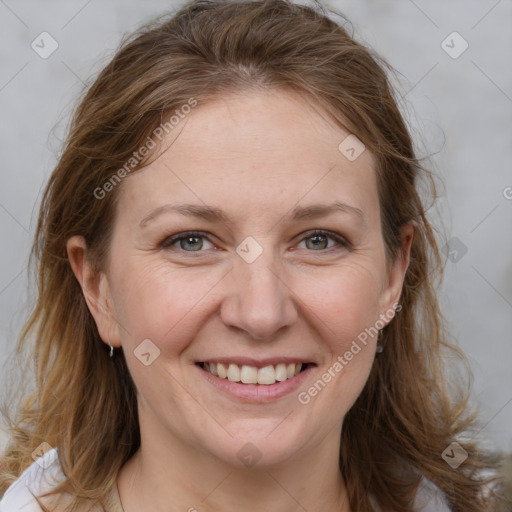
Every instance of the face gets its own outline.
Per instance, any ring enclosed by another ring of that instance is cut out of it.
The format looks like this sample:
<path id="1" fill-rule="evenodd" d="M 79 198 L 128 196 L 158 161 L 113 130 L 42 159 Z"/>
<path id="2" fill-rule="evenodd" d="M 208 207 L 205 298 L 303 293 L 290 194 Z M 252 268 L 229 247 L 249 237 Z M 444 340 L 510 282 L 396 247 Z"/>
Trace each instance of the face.
<path id="1" fill-rule="evenodd" d="M 261 458 L 259 464 L 276 464 L 338 442 L 344 417 L 365 385 L 375 356 L 376 341 L 375 330 L 391 321 L 393 305 L 399 297 L 408 258 L 386 263 L 374 160 L 368 150 L 351 162 L 337 148 L 350 133 L 331 123 L 326 115 L 292 93 L 274 91 L 230 96 L 199 106 L 188 114 L 170 148 L 148 167 L 124 179 L 121 187 L 108 267 L 98 277 L 97 300 L 113 313 L 110 317 L 92 308 L 102 339 L 122 348 L 136 387 L 143 442 L 187 446 L 201 455 L 241 466 L 247 454 Z"/>

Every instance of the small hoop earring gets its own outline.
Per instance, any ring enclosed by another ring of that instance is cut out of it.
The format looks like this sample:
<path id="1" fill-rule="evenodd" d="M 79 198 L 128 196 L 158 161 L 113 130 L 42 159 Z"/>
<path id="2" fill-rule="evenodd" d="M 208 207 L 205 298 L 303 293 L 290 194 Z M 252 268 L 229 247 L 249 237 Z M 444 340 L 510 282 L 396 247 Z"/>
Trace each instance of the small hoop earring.
<path id="1" fill-rule="evenodd" d="M 376 348 L 376 352 L 378 353 L 382 353 L 384 349 L 384 348 L 379 342 L 382 338 L 382 330 L 379 330 L 378 333 L 378 340 Z"/>
<path id="2" fill-rule="evenodd" d="M 110 336 L 108 334 L 108 342 L 110 349 L 109 357 L 112 358 L 114 354 L 114 348 L 111 344 L 110 340 Z"/>

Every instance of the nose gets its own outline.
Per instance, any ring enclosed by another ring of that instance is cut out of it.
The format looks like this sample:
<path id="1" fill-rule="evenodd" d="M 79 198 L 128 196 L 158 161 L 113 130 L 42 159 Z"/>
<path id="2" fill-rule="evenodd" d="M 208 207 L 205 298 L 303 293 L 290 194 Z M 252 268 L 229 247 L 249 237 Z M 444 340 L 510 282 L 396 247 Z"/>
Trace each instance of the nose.
<path id="1" fill-rule="evenodd" d="M 280 331 L 292 325 L 297 320 L 297 309 L 295 304 L 293 291 L 287 282 L 283 272 L 273 262 L 271 257 L 267 257 L 268 251 L 264 251 L 256 261 L 248 263 L 241 259 L 236 262 L 235 267 L 229 275 L 228 293 L 221 305 L 221 319 L 225 325 L 245 331 L 251 339 L 262 341 L 269 341 L 275 339 Z"/>

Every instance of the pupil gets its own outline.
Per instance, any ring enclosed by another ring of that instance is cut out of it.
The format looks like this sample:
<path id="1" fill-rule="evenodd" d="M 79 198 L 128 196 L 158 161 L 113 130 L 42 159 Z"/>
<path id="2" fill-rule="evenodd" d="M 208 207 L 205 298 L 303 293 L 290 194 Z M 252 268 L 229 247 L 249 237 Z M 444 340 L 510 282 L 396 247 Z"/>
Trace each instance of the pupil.
<path id="1" fill-rule="evenodd" d="M 314 248 L 318 248 L 322 243 L 322 238 L 325 246 L 326 237 L 323 235 L 313 235 L 308 239 L 313 241 L 313 246 Z M 320 248 L 324 248 L 326 247 L 322 247 Z M 307 247 L 310 248 L 312 247 Z"/>
<path id="2" fill-rule="evenodd" d="M 195 243 L 193 242 L 189 245 L 193 245 L 197 244 L 199 245 L 198 249 L 200 249 L 202 245 L 202 243 L 199 243 L 200 237 L 195 236 L 191 236 L 186 239 L 181 240 L 187 244 L 189 244 L 190 241 L 196 241 Z M 184 248 L 182 244 L 182 249 L 185 249 L 185 246 Z"/>

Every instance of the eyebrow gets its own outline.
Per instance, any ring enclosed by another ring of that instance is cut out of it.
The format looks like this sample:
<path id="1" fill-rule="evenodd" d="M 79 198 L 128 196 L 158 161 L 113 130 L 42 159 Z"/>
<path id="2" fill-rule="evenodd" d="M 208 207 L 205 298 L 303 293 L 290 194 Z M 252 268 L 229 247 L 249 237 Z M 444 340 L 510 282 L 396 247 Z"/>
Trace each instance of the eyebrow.
<path id="1" fill-rule="evenodd" d="M 227 214 L 220 209 L 212 206 L 206 205 L 180 204 L 167 204 L 159 207 L 151 212 L 141 220 L 139 225 L 142 229 L 151 221 L 163 213 L 171 212 L 194 218 L 200 218 L 213 223 L 218 222 L 224 223 L 227 225 L 232 225 L 233 221 Z M 297 206 L 291 210 L 291 212 L 284 217 L 292 221 L 298 221 L 308 219 L 314 219 L 327 216 L 336 213 L 345 213 L 356 217 L 366 225 L 366 219 L 363 210 L 339 201 L 328 204 L 317 204 L 304 207 Z"/>

